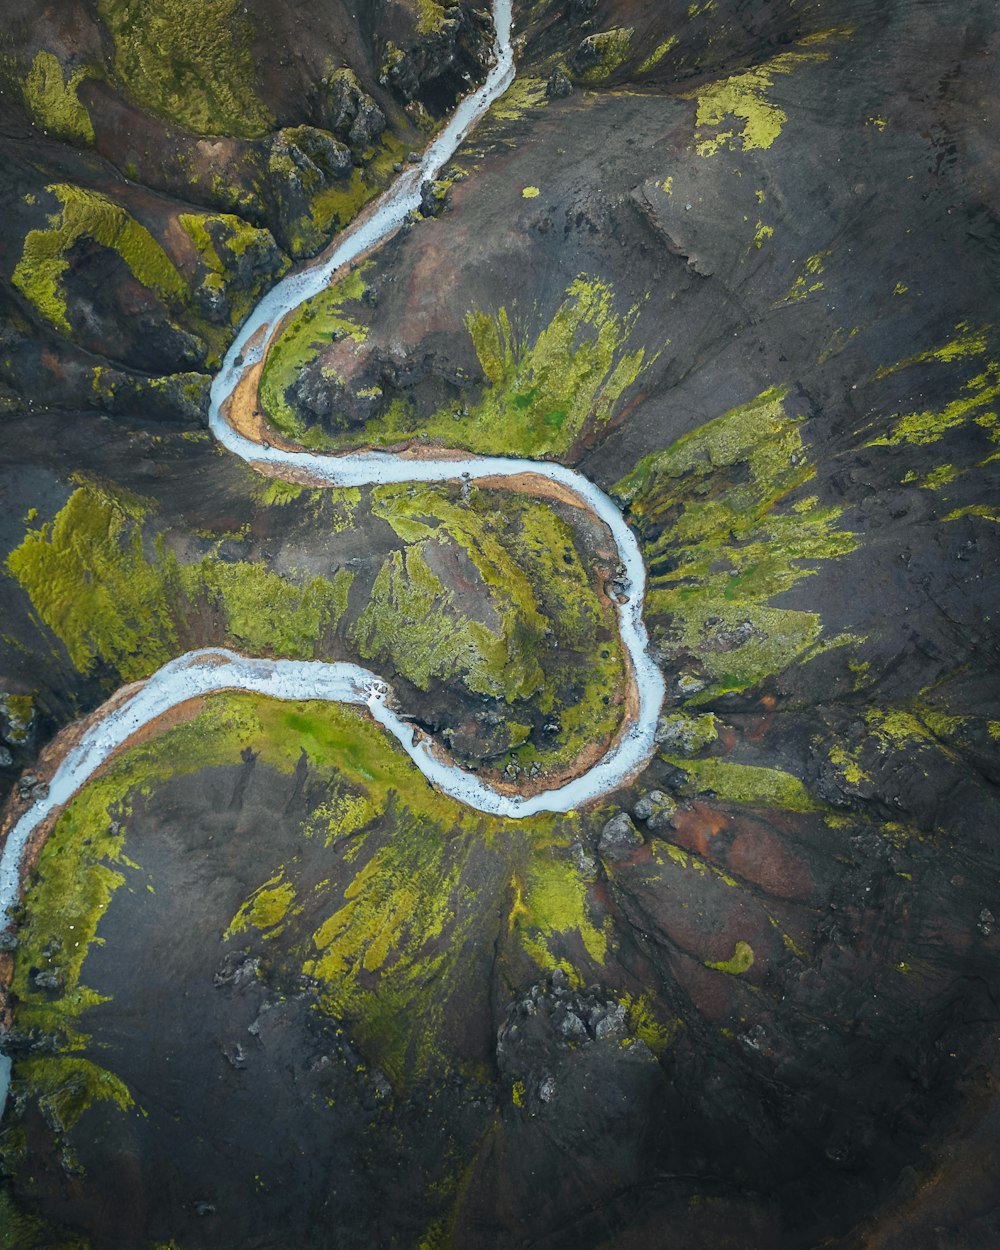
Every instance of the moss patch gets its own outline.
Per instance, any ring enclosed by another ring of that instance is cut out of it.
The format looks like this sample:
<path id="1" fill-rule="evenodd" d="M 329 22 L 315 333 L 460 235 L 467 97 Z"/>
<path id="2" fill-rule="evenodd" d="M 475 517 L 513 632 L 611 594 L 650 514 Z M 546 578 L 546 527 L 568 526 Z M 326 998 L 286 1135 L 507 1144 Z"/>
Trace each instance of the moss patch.
<path id="1" fill-rule="evenodd" d="M 180 303 L 188 293 L 185 283 L 165 252 L 148 231 L 117 204 L 104 195 L 70 184 L 56 183 L 45 188 L 61 203 L 61 212 L 50 217 L 48 229 L 30 231 L 26 237 L 23 252 L 12 276 L 12 282 L 43 316 L 65 334 L 71 332 L 61 280 L 68 266 L 67 252 L 79 238 L 86 237 L 118 253 L 139 282 L 155 293 L 170 306 Z"/>
<path id="2" fill-rule="evenodd" d="M 95 137 L 90 117 L 77 93 L 81 84 L 92 72 L 87 66 L 79 67 L 65 79 L 63 68 L 57 57 L 49 51 L 40 50 L 20 85 L 24 99 L 35 119 L 46 131 L 57 137 L 91 145 Z"/>
<path id="3" fill-rule="evenodd" d="M 352 572 L 340 569 L 330 578 L 315 577 L 300 583 L 282 577 L 260 564 L 242 561 L 224 562 L 213 554 L 192 565 L 180 565 L 156 534 L 150 508 L 143 501 L 90 484 L 78 488 L 52 522 L 29 530 L 23 542 L 8 557 L 7 568 L 29 596 L 39 618 L 65 646 L 75 667 L 83 674 L 109 670 L 126 682 L 148 676 L 181 649 L 178 639 L 195 609 L 210 609 L 222 620 L 221 639 L 256 653 L 275 653 L 294 658 L 313 658 L 327 633 L 335 628 L 346 607 Z"/>
<path id="4" fill-rule="evenodd" d="M 274 122 L 256 91 L 257 74 L 249 49 L 253 29 L 239 0 L 204 0 L 196 6 L 185 0 L 98 0 L 97 10 L 112 36 L 115 52 L 115 71 L 134 100 L 145 108 L 199 135 L 223 134 L 251 140 L 266 134 Z"/>
<path id="5" fill-rule="evenodd" d="M 708 157 L 724 149 L 746 151 L 769 148 L 780 133 L 788 118 L 787 112 L 766 98 L 778 75 L 790 75 L 805 65 L 828 60 L 830 53 L 815 46 L 835 37 L 843 37 L 850 33 L 847 29 L 819 33 L 802 40 L 794 50 L 782 53 L 755 67 L 700 88 L 684 97 L 698 99 L 695 139 L 697 154 Z"/>
<path id="6" fill-rule="evenodd" d="M 311 445 L 340 449 L 364 443 L 387 447 L 420 434 L 444 445 L 487 454 L 517 455 L 534 458 L 564 453 L 583 432 L 609 424 L 627 391 L 634 385 L 647 365 L 645 348 L 629 351 L 627 345 L 638 316 L 638 305 L 623 314 L 617 312 L 612 287 L 598 279 L 582 275 L 568 287 L 565 298 L 550 322 L 532 336 L 527 324 L 503 306 L 493 315 L 480 311 L 469 314 L 466 322 L 486 381 L 482 397 L 459 421 L 452 406 L 424 418 L 401 399 L 358 429 L 334 436 L 311 430 L 308 437 L 279 394 L 280 385 L 293 377 L 295 365 L 303 363 L 302 348 L 312 355 L 311 340 L 320 337 L 304 319 L 282 353 L 262 394 L 267 412 L 281 430 Z M 364 331 L 346 325 L 342 332 L 361 336 Z"/>
<path id="7" fill-rule="evenodd" d="M 799 421 L 785 412 L 782 392 L 772 390 L 679 439 L 668 449 L 645 458 L 614 490 L 639 530 L 650 575 L 646 606 L 657 638 L 683 676 L 681 688 L 698 701 L 729 690 L 741 690 L 813 653 L 820 641 L 821 623 L 818 614 L 769 606 L 769 599 L 816 572 L 813 562 L 843 555 L 855 549 L 854 535 L 835 527 L 841 509 L 824 506 L 801 490 L 815 473 L 802 441 Z"/>
<path id="8" fill-rule="evenodd" d="M 711 793 L 723 801 L 802 812 L 822 809 L 823 805 L 812 798 L 801 781 L 789 773 L 776 769 L 738 764 L 712 757 L 696 760 L 664 755 L 664 759 L 685 771 L 694 782 L 700 794 Z"/>

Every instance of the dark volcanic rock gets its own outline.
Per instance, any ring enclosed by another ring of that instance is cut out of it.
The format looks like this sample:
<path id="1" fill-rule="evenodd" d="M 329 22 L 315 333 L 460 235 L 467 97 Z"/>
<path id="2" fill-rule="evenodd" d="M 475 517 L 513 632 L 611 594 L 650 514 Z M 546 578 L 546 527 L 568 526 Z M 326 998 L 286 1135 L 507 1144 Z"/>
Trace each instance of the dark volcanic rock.
<path id="1" fill-rule="evenodd" d="M 601 832 L 598 848 L 602 858 L 610 860 L 625 860 L 644 844 L 642 838 L 627 812 L 620 812 L 605 824 Z"/>

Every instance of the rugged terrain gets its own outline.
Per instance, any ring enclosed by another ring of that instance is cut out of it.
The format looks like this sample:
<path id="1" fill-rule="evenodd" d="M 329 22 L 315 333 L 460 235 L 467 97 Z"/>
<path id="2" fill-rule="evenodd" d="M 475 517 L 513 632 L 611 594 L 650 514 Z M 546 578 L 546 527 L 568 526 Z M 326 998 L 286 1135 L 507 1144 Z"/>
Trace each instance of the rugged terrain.
<path id="1" fill-rule="evenodd" d="M 13 1090 L 4 1121 L 0 1247 L 543 1247 L 948 1248 L 1000 1246 L 997 1209 L 998 669 L 992 618 L 998 600 L 997 14 L 984 3 L 515 2 L 519 78 L 425 195 L 423 216 L 293 320 L 266 365 L 260 403 L 276 431 L 314 447 L 438 445 L 565 460 L 614 495 L 642 540 L 649 573 L 647 620 L 669 687 L 656 758 L 632 786 L 586 811 L 520 822 L 487 819 L 441 798 L 359 712 L 222 695 L 127 752 L 67 808 L 29 878 L 11 958 Z M 523 784 L 571 766 L 618 727 L 625 679 L 610 604 L 615 572 L 603 531 L 566 506 L 460 486 L 314 492 L 260 478 L 219 451 L 203 427 L 208 378 L 252 300 L 292 263 L 316 252 L 415 151 L 489 56 L 489 25 L 471 4 L 408 3 L 43 5 L 22 0 L 3 45 L 2 415 L 2 774 L 18 798 L 54 732 L 185 648 L 222 641 L 248 653 L 362 660 L 392 680 L 404 709 L 467 762 Z"/>

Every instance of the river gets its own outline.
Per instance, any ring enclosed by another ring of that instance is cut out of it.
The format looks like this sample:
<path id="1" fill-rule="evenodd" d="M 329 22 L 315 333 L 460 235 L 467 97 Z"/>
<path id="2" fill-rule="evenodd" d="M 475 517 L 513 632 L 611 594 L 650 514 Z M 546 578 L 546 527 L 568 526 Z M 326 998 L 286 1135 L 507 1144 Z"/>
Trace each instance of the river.
<path id="1" fill-rule="evenodd" d="M 386 483 L 489 479 L 534 474 L 563 487 L 610 528 L 624 571 L 628 601 L 617 605 L 622 642 L 630 661 L 636 699 L 634 713 L 602 759 L 584 773 L 559 786 L 527 797 L 502 793 L 448 761 L 392 710 L 392 691 L 378 675 L 353 664 L 247 658 L 221 648 L 190 652 L 166 664 L 127 698 L 91 724 L 54 770 L 47 795 L 34 802 L 12 827 L 0 855 L 0 933 L 6 928 L 19 891 L 19 866 L 25 845 L 36 828 L 61 808 L 115 752 L 142 727 L 195 696 L 234 688 L 281 699 L 334 701 L 362 705 L 395 738 L 432 784 L 461 803 L 498 816 L 520 818 L 547 811 L 571 811 L 619 787 L 647 761 L 654 748 L 654 733 L 665 690 L 663 675 L 648 655 L 648 637 L 642 617 L 646 573 L 637 541 L 614 502 L 582 475 L 560 464 L 511 458 L 415 459 L 380 451 L 334 455 L 264 446 L 244 437 L 225 420 L 225 406 L 244 374 L 261 360 L 270 336 L 288 313 L 324 289 L 336 273 L 398 229 L 419 206 L 421 183 L 434 178 L 479 118 L 507 90 L 515 75 L 511 28 L 511 0 L 494 0 L 496 61 L 483 85 L 461 101 L 450 120 L 429 146 L 418 165 L 408 166 L 354 228 L 349 227 L 321 261 L 283 279 L 257 304 L 234 341 L 211 388 L 210 429 L 220 444 L 252 466 L 266 465 L 270 476 L 286 468 L 326 486 L 361 486 Z M 6 1096 L 11 1061 L 0 1055 L 0 1112 Z"/>

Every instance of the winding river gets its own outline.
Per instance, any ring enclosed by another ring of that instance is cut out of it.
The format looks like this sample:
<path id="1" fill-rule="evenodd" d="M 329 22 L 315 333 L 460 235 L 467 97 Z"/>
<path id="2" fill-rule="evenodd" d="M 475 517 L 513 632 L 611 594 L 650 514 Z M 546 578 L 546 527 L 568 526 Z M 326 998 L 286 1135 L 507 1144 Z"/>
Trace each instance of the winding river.
<path id="1" fill-rule="evenodd" d="M 248 658 L 221 648 L 190 652 L 169 663 L 89 726 L 55 769 L 46 796 L 35 801 L 11 828 L 0 856 L 0 931 L 6 928 L 18 895 L 20 859 L 31 834 L 70 799 L 107 760 L 141 728 L 187 700 L 216 691 L 237 689 L 281 699 L 336 701 L 364 706 L 396 739 L 432 785 L 464 804 L 501 817 L 521 818 L 545 811 L 570 811 L 620 786 L 646 762 L 654 748 L 654 732 L 665 689 L 663 675 L 647 654 L 648 638 L 642 618 L 646 576 L 637 540 L 614 503 L 582 475 L 559 464 L 501 457 L 414 459 L 383 452 L 327 455 L 267 446 L 243 436 L 226 420 L 225 406 L 246 373 L 262 360 L 268 341 L 289 312 L 327 287 L 335 273 L 398 229 L 419 205 L 421 183 L 434 178 L 477 120 L 509 86 L 515 75 L 511 30 L 511 0 L 494 0 L 497 60 L 482 87 L 464 99 L 416 166 L 408 166 L 354 228 L 349 228 L 323 261 L 283 279 L 258 303 L 229 350 L 211 389 L 210 428 L 224 448 L 273 476 L 287 470 L 320 486 L 363 486 L 386 483 L 489 479 L 536 475 L 570 492 L 611 530 L 625 574 L 627 601 L 618 605 L 620 633 L 631 665 L 635 697 L 634 713 L 602 759 L 583 774 L 555 788 L 524 796 L 502 793 L 452 763 L 391 709 L 391 690 L 379 676 L 354 664 Z M 10 1060 L 0 1055 L 0 1112 L 6 1095 Z"/>

